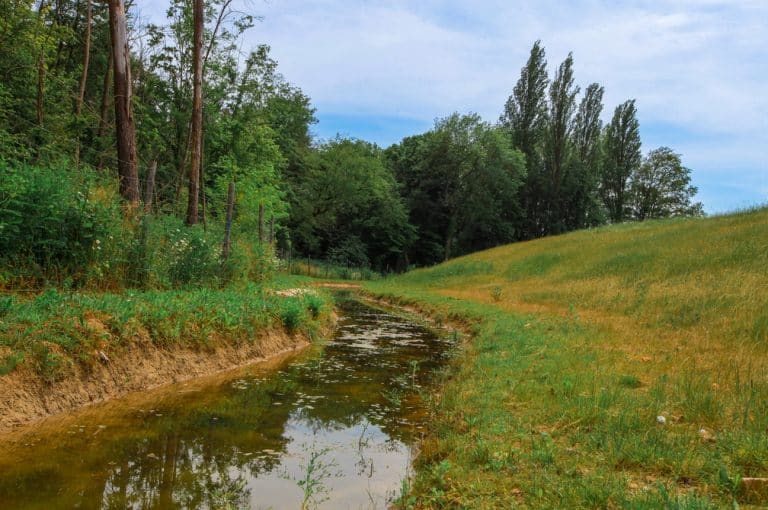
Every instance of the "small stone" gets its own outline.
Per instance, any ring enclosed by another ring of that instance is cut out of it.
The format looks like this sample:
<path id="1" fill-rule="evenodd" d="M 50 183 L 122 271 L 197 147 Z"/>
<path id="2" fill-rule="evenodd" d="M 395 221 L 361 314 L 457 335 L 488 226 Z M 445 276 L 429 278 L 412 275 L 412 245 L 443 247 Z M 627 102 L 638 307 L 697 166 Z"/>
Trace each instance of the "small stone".
<path id="1" fill-rule="evenodd" d="M 657 423 L 661 425 L 666 425 L 667 421 L 665 417 L 666 416 L 660 415 L 656 418 Z"/>
<path id="2" fill-rule="evenodd" d="M 701 428 L 698 433 L 701 439 L 707 442 L 712 442 L 712 443 L 716 442 L 715 436 L 709 431 L 705 428 Z"/>
<path id="3" fill-rule="evenodd" d="M 110 363 L 110 359 L 107 355 L 107 354 L 100 350 L 98 352 L 99 359 L 102 363 L 106 364 Z"/>

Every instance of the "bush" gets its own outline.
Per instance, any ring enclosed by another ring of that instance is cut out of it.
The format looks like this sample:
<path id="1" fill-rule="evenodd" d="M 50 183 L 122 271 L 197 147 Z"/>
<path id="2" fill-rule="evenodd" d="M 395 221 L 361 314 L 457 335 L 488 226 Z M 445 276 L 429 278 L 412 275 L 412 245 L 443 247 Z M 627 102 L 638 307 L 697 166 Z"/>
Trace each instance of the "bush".
<path id="1" fill-rule="evenodd" d="M 305 321 L 305 311 L 300 300 L 295 298 L 287 298 L 280 303 L 280 320 L 288 332 L 295 332 Z"/>
<path id="2" fill-rule="evenodd" d="M 18 164 L 13 165 L 0 161 L 0 261 L 6 270 L 5 279 L 20 285 L 31 280 L 37 285 L 49 282 L 81 286 L 86 283 L 88 267 L 97 259 L 103 242 L 119 228 L 120 212 L 115 200 L 102 200 L 104 193 L 91 178 L 64 168 L 44 168 Z"/>
<path id="3" fill-rule="evenodd" d="M 196 226 L 182 229 L 177 229 L 168 233 L 168 256 L 170 257 L 167 275 L 169 280 L 173 286 L 213 284 L 219 278 L 220 256 L 220 249 L 213 241 L 208 239 L 206 234 L 201 227 Z"/>

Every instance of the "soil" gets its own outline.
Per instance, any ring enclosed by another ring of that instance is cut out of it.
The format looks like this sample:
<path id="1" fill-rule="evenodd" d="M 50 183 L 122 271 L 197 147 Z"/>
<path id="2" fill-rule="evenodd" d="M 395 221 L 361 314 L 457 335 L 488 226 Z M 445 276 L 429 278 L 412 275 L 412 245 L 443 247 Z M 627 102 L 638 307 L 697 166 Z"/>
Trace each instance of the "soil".
<path id="1" fill-rule="evenodd" d="M 182 346 L 162 348 L 152 343 L 146 333 L 139 333 L 127 348 L 115 353 L 100 351 L 93 352 L 96 362 L 74 367 L 63 380 L 50 383 L 29 368 L 21 367 L 7 375 L 0 377 L 0 432 L 5 432 L 17 427 L 43 418 L 114 398 L 168 384 L 181 382 L 266 360 L 271 357 L 305 347 L 310 343 L 303 335 L 290 335 L 285 332 L 270 330 L 249 341 L 228 342 L 226 338 L 217 338 L 213 349 L 204 349 Z"/>

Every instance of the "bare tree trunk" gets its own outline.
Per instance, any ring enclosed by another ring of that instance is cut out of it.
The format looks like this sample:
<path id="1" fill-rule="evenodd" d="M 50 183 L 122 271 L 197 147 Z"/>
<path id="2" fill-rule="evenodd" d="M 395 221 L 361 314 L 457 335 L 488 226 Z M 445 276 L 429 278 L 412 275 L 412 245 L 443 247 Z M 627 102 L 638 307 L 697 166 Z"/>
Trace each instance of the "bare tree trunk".
<path id="1" fill-rule="evenodd" d="M 144 203 L 144 214 L 150 214 L 152 210 L 152 206 L 154 193 L 154 189 L 157 166 L 157 160 L 152 160 L 150 163 L 146 180 Z"/>
<path id="2" fill-rule="evenodd" d="M 200 170 L 199 184 L 201 201 L 202 203 L 201 211 L 202 221 L 204 231 L 207 231 L 207 219 L 206 215 L 207 209 L 207 201 L 205 193 L 205 186 L 204 163 L 204 138 L 201 134 L 201 147 Z"/>
<path id="3" fill-rule="evenodd" d="M 92 8 L 91 0 L 87 0 L 86 7 L 86 19 L 83 64 L 78 96 L 75 109 L 75 118 L 77 126 L 77 140 L 75 152 L 75 163 L 79 168 L 80 158 L 80 117 L 82 110 L 88 74 L 90 58 L 91 30 Z"/>
<path id="4" fill-rule="evenodd" d="M 123 0 L 109 0 L 110 33 L 112 41 L 114 85 L 115 118 L 118 161 L 119 187 L 121 195 L 134 210 L 138 205 L 139 201 L 139 187 L 134 120 L 132 115 L 131 100 L 131 84 L 130 57 L 127 34 L 127 24 Z"/>
<path id="5" fill-rule="evenodd" d="M 274 244 L 274 230 L 275 222 L 274 217 L 273 215 L 270 219 L 269 228 L 269 243 L 270 245 Z"/>
<path id="6" fill-rule="evenodd" d="M 36 119 L 38 126 L 42 127 L 44 120 L 44 99 L 45 83 L 46 67 L 43 52 L 41 51 L 38 55 L 37 67 L 38 75 L 36 109 Z"/>
<path id="7" fill-rule="evenodd" d="M 233 217 L 235 194 L 235 185 L 234 181 L 231 181 L 228 188 L 227 205 L 225 227 L 225 234 L 222 249 L 222 258 L 227 261 L 231 248 L 231 230 Z"/>
<path id="8" fill-rule="evenodd" d="M 191 135 L 192 141 L 192 151 L 189 178 L 189 190 L 186 223 L 191 226 L 198 222 L 199 183 L 201 171 L 202 151 L 202 40 L 204 19 L 203 14 L 203 0 L 194 0 L 194 30 L 193 53 L 193 94 Z"/>

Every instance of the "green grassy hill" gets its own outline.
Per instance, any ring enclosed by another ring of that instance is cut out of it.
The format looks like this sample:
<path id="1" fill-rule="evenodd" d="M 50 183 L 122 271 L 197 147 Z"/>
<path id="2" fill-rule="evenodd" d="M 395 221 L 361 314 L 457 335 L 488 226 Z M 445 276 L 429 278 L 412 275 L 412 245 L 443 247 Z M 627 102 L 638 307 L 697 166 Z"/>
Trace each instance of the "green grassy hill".
<path id="1" fill-rule="evenodd" d="M 474 325 L 476 335 L 459 357 L 437 407 L 434 433 L 425 440 L 408 506 L 490 508 L 513 505 L 534 508 L 716 508 L 768 503 L 768 491 L 749 489 L 755 482 L 741 483 L 743 477 L 768 477 L 768 208 L 724 216 L 619 225 L 496 248 L 368 286 L 373 293 L 422 306 L 436 316 L 458 318 Z"/>

